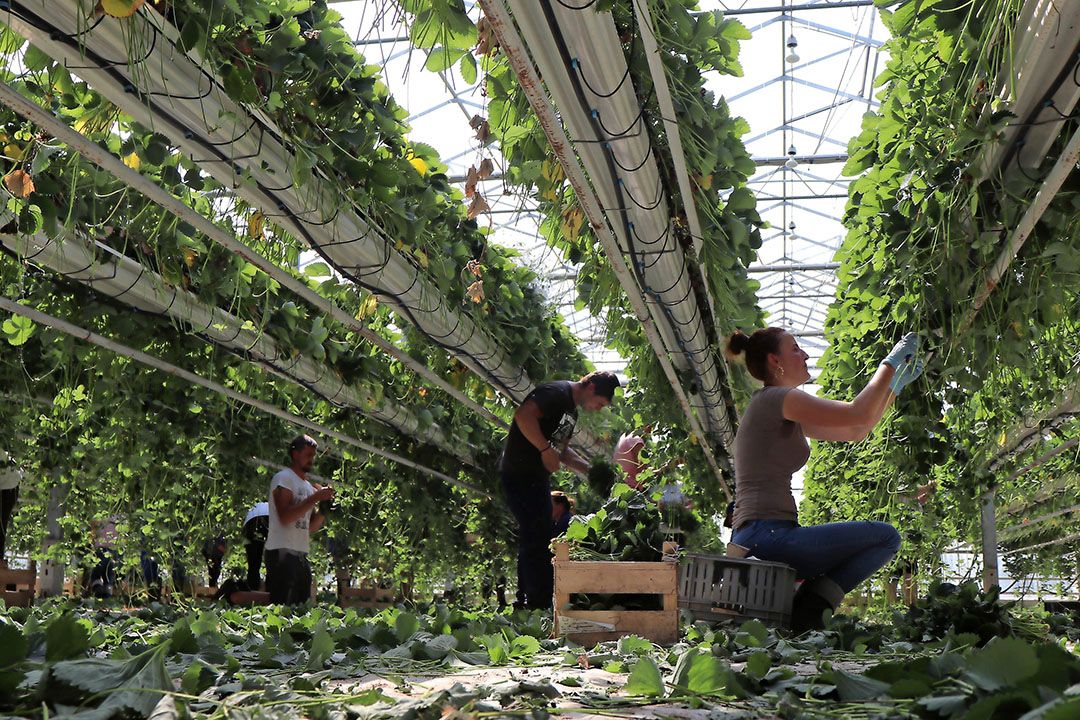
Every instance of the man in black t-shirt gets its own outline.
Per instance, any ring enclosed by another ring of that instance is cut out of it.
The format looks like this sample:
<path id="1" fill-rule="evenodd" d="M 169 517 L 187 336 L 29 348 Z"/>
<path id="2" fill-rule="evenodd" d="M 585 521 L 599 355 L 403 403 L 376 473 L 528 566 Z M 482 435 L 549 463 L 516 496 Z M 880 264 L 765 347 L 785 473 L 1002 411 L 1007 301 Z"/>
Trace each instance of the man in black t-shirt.
<path id="1" fill-rule="evenodd" d="M 553 592 L 553 572 L 549 547 L 553 534 L 550 476 L 564 465 L 573 470 L 588 471 L 590 465 L 568 446 L 576 425 L 578 410 L 597 411 L 607 407 L 620 384 L 614 373 L 594 372 L 577 382 L 557 381 L 539 385 L 527 397 L 515 413 L 500 463 L 501 480 L 507 503 L 518 522 L 518 600 L 528 608 L 551 608 Z"/>

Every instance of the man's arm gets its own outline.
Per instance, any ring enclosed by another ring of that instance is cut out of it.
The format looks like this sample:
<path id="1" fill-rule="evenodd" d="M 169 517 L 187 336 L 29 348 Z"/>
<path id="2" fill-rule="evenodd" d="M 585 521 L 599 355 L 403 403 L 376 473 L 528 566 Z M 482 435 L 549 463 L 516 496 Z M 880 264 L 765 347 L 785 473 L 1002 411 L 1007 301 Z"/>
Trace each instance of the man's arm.
<path id="1" fill-rule="evenodd" d="M 584 473 L 588 473 L 590 468 L 590 464 L 568 445 L 560 456 L 561 462 L 574 471 Z"/>
<path id="2" fill-rule="evenodd" d="M 556 472 L 559 468 L 560 455 L 551 446 L 549 441 L 540 427 L 539 421 L 543 414 L 538 404 L 532 400 L 527 400 L 519 407 L 514 416 L 514 420 L 522 434 L 541 454 L 541 459 L 545 468 L 549 472 Z"/>
<path id="3" fill-rule="evenodd" d="M 515 412 L 514 419 L 523 436 L 535 447 L 539 450 L 549 446 L 549 441 L 544 435 L 538 421 L 544 416 L 537 403 L 532 400 L 527 400 Z"/>
<path id="4" fill-rule="evenodd" d="M 312 515 L 309 525 L 309 534 L 318 531 L 325 524 L 325 516 L 322 514 L 317 512 Z"/>
<path id="5" fill-rule="evenodd" d="M 284 525 L 290 524 L 308 514 L 322 498 L 320 494 L 322 490 L 317 491 L 294 505 L 294 496 L 291 490 L 280 486 L 273 489 L 272 497 L 279 520 Z"/>

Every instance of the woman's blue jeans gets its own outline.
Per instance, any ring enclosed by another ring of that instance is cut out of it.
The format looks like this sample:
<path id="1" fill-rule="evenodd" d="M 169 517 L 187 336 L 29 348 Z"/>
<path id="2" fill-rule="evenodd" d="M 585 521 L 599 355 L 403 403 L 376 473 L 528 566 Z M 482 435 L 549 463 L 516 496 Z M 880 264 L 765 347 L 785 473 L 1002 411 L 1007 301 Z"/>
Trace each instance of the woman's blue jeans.
<path id="1" fill-rule="evenodd" d="M 799 578 L 809 580 L 825 574 L 845 591 L 849 592 L 892 559 L 900 548 L 901 538 L 896 529 L 888 523 L 872 521 L 845 522 L 803 527 L 793 521 L 781 520 L 754 520 L 744 524 L 733 533 L 732 541 L 749 549 L 751 555 L 763 560 L 784 563 L 794 568 Z"/>

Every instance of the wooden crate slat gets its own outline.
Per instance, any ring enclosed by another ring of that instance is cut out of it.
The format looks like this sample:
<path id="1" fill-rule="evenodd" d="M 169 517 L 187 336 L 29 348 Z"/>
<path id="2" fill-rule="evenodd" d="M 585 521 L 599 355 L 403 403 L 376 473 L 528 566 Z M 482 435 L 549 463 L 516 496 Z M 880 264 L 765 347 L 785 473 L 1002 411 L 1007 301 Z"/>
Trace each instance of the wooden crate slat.
<path id="1" fill-rule="evenodd" d="M 665 542 L 665 560 L 660 562 L 626 562 L 570 561 L 569 546 L 559 542 L 555 546 L 554 574 L 555 580 L 555 632 L 581 644 L 590 644 L 616 639 L 628 635 L 639 635 L 660 644 L 673 644 L 678 638 L 678 567 L 674 560 L 676 546 Z M 613 611 L 566 610 L 572 594 L 646 594 L 662 596 L 662 611 Z"/>
<path id="2" fill-rule="evenodd" d="M 5 590 L 0 590 L 0 599 L 9 607 L 29 607 L 33 601 L 34 595 L 33 591 L 27 590 L 17 590 L 13 591 Z"/>
<path id="3" fill-rule="evenodd" d="M 557 563 L 555 571 L 564 588 L 570 593 L 583 592 L 654 594 L 667 594 L 675 587 L 677 567 L 674 563 L 664 562 L 655 563 L 643 562 L 588 562 Z M 595 589 L 591 590 L 574 588 L 600 588 L 604 590 Z"/>
<path id="4" fill-rule="evenodd" d="M 559 612 L 561 622 L 565 627 L 567 637 L 581 644 L 590 644 L 616 639 L 628 635 L 639 635 L 660 644 L 672 644 L 678 640 L 678 612 L 666 609 L 659 611 L 577 611 L 573 610 Z"/>
<path id="5" fill-rule="evenodd" d="M 5 587 L 9 585 L 23 586 L 26 589 L 32 591 L 36 588 L 37 576 L 37 571 L 36 562 L 31 561 L 28 569 L 23 570 L 5 569 L 0 569 L 0 587 Z"/>

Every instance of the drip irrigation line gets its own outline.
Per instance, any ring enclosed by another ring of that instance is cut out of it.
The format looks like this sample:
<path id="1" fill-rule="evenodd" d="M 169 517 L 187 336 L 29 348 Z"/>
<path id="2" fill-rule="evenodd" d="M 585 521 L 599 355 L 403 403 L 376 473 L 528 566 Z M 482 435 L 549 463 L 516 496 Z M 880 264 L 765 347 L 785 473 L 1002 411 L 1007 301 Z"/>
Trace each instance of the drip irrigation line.
<path id="1" fill-rule="evenodd" d="M 579 59 L 575 57 L 571 59 L 571 68 L 577 72 L 582 82 L 591 93 L 599 98 L 608 99 L 616 95 L 630 77 L 630 68 L 628 62 L 626 70 L 621 78 L 610 92 L 604 92 L 594 88 L 585 76 Z"/>
<path id="2" fill-rule="evenodd" d="M 1072 81 L 1080 87 L 1080 81 L 1077 80 L 1076 73 L 1080 68 L 1080 64 L 1076 64 L 1071 68 L 1067 63 L 1060 70 L 1048 87 L 1042 98 L 1028 114 L 1024 121 L 1016 125 L 1022 129 L 1000 162 L 1000 167 L 1007 168 L 1026 138 L 1030 128 L 1036 126 L 1033 122 L 1038 115 L 1049 106 L 1053 106 L 1053 98 L 1067 79 L 1072 75 Z M 1080 42 L 1078 40 L 1070 57 L 1076 60 L 1080 60 Z M 1062 118 L 1057 118 L 1053 121 L 1060 121 Z M 1018 168 L 1021 163 L 1017 162 Z"/>
<path id="3" fill-rule="evenodd" d="M 655 201 L 650 205 L 643 204 L 636 199 L 625 186 L 625 184 L 621 179 L 617 179 L 616 183 L 622 187 L 622 195 L 627 198 L 638 208 L 645 211 L 651 211 L 659 207 L 666 199 L 666 194 L 663 188 L 663 181 L 658 173 L 657 184 L 657 196 Z"/>
<path id="4" fill-rule="evenodd" d="M 508 424 L 489 410 L 480 405 L 406 353 L 372 330 L 349 313 L 320 295 L 305 284 L 277 266 L 151 181 L 127 166 L 112 154 L 93 143 L 50 113 L 25 98 L 5 83 L 0 83 L 0 101 L 18 114 L 33 122 L 132 188 L 138 191 L 180 219 L 192 225 L 206 236 L 257 267 L 283 286 L 373 344 L 471 409 L 500 427 L 507 428 Z"/>
<path id="5" fill-rule="evenodd" d="M 127 358 L 141 364 L 229 398 L 284 420 L 294 425 L 358 448 L 401 465 L 412 468 L 448 483 L 475 492 L 475 488 L 440 472 L 415 462 L 399 455 L 319 424 L 271 404 L 232 389 L 155 357 L 78 326 L 35 309 L 18 303 L 6 297 L 0 297 L 0 308 Z M 489 493 L 482 493 L 488 500 L 494 499 Z"/>

